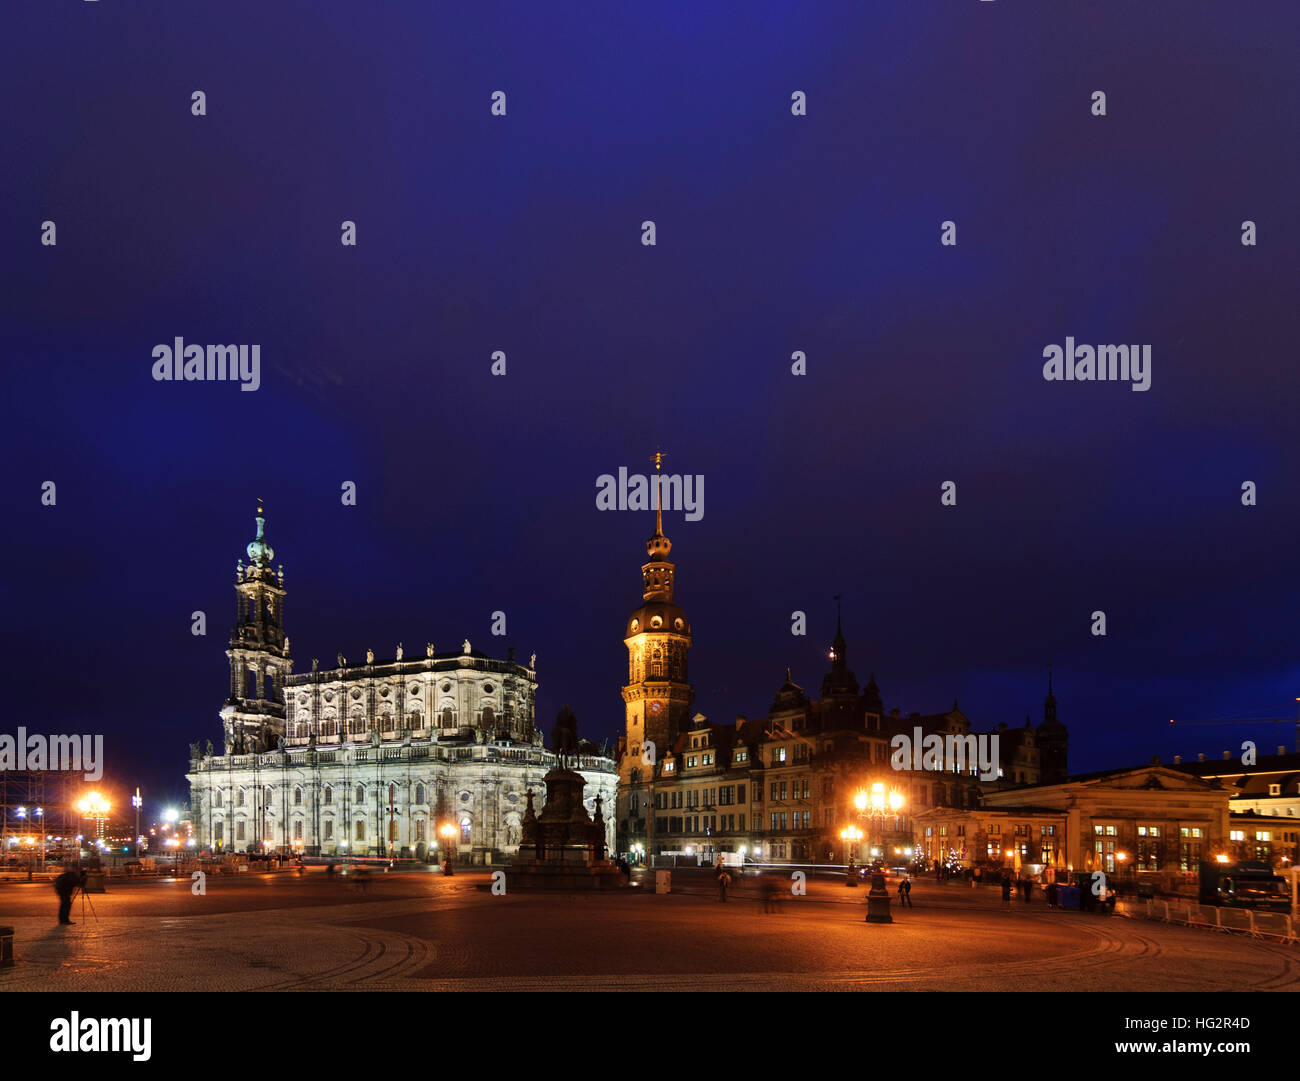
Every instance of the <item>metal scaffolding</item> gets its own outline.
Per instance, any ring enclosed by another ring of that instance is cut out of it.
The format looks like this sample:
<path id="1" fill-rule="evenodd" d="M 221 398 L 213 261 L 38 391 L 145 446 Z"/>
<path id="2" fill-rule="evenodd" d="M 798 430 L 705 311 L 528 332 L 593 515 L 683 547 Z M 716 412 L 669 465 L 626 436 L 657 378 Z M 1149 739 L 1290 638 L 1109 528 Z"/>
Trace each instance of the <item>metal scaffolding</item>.
<path id="1" fill-rule="evenodd" d="M 75 807 L 76 776 L 66 771 L 26 771 L 0 770 L 0 858 L 7 864 L 15 858 L 25 863 L 43 864 L 47 852 L 57 850 L 70 839 L 75 839 L 78 832 L 78 813 Z"/>

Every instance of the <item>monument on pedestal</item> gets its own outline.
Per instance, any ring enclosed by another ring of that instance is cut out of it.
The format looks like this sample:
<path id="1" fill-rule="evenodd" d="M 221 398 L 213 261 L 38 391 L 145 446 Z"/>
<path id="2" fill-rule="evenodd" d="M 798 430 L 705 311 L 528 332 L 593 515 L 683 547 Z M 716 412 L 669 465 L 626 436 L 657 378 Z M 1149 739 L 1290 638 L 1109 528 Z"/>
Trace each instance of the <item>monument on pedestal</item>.
<path id="1" fill-rule="evenodd" d="M 585 778 L 568 765 L 576 758 L 578 749 L 576 717 L 566 704 L 559 713 L 552 736 L 552 749 L 558 758 L 555 766 L 545 775 L 546 799 L 540 815 L 534 811 L 532 790 L 528 790 L 520 846 L 507 872 L 507 889 L 540 889 L 579 890 L 620 888 L 626 878 L 608 858 L 601 797 L 597 796 L 594 817 L 589 815 L 584 804 Z"/>

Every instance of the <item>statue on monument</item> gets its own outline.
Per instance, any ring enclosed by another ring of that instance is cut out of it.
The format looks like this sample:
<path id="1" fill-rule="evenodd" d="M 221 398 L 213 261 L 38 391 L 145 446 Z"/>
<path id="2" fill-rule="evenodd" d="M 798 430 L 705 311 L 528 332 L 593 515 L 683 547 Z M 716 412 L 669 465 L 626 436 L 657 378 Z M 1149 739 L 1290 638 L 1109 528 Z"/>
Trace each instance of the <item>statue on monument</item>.
<path id="1" fill-rule="evenodd" d="M 552 749 L 562 761 L 566 756 L 575 756 L 578 751 L 577 720 L 575 715 L 566 703 L 558 714 L 552 733 Z"/>

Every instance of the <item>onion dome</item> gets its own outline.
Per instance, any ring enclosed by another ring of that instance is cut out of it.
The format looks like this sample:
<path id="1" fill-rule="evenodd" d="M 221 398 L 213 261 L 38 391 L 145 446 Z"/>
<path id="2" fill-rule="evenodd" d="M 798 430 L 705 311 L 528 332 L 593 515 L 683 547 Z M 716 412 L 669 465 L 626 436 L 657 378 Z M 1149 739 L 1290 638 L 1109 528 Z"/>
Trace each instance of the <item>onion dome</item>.
<path id="1" fill-rule="evenodd" d="M 268 567 L 274 556 L 274 551 L 264 538 L 264 531 L 265 519 L 263 509 L 259 503 L 256 517 L 257 531 L 255 539 L 247 546 L 246 552 L 251 562 L 257 567 Z"/>

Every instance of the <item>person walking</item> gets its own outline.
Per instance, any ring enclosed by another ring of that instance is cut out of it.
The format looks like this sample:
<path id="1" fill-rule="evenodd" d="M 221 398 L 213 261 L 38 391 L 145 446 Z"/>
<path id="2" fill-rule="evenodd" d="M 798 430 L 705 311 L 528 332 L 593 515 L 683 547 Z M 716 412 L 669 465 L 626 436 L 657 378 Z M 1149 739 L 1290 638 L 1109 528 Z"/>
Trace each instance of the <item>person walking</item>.
<path id="1" fill-rule="evenodd" d="M 719 891 L 719 901 L 723 903 L 727 903 L 727 891 L 731 878 L 725 867 L 719 863 L 718 873 L 716 877 Z"/>
<path id="2" fill-rule="evenodd" d="M 1003 907 L 1007 910 L 1010 906 L 1011 896 L 1011 882 L 1010 875 L 1004 871 L 1001 882 Z"/>
<path id="3" fill-rule="evenodd" d="M 58 922 L 62 925 L 73 925 L 74 921 L 70 920 L 70 913 L 72 902 L 76 889 L 84 887 L 85 879 L 85 873 L 75 864 L 54 879 L 52 884 L 59 898 Z"/>
<path id="4" fill-rule="evenodd" d="M 1031 879 L 1025 878 L 1021 882 L 1022 898 L 1025 904 L 1030 903 L 1033 889 L 1033 883 Z"/>
<path id="5" fill-rule="evenodd" d="M 780 900 L 779 888 L 772 874 L 760 871 L 760 890 L 762 901 L 762 909 L 764 913 L 773 913 L 778 911 Z"/>
<path id="6" fill-rule="evenodd" d="M 910 900 L 911 884 L 910 878 L 904 877 L 899 883 L 897 892 L 899 907 L 913 907 Z"/>

